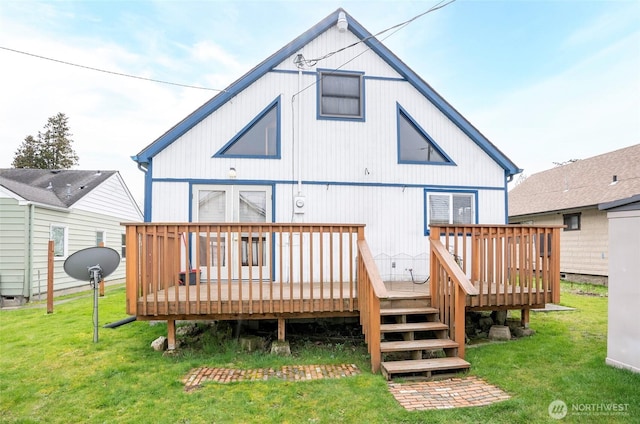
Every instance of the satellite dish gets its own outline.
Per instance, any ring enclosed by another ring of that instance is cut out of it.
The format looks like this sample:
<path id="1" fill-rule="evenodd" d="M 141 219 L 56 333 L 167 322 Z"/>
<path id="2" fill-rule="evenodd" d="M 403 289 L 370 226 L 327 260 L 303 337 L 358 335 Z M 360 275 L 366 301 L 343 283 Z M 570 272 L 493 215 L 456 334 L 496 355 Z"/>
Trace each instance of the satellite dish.
<path id="1" fill-rule="evenodd" d="M 94 343 L 98 343 L 98 288 L 99 282 L 114 271 L 119 266 L 120 258 L 118 252 L 113 249 L 104 247 L 89 247 L 76 252 L 66 259 L 63 266 L 66 273 L 73 278 L 80 280 L 89 280 L 94 290 L 94 308 L 93 312 L 94 328 Z"/>
<path id="2" fill-rule="evenodd" d="M 98 282 L 112 273 L 119 266 L 120 258 L 118 252 L 113 249 L 105 247 L 91 247 L 77 251 L 66 259 L 64 263 L 64 269 L 66 273 L 74 279 L 83 280 L 91 280 L 93 276 L 93 268 L 99 267 L 100 278 Z"/>

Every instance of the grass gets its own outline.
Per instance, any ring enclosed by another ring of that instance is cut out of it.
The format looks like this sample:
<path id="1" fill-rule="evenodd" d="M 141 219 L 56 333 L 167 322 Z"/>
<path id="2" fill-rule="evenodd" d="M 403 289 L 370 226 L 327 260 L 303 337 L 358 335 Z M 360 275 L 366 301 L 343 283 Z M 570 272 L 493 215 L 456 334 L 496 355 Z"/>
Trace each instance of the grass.
<path id="1" fill-rule="evenodd" d="M 467 350 L 467 358 L 472 364 L 471 373 L 508 392 L 512 399 L 491 406 L 437 411 L 407 412 L 394 400 L 382 376 L 371 374 L 365 347 L 346 343 L 319 344 L 301 341 L 292 344 L 293 356 L 278 357 L 263 353 L 241 353 L 236 342 L 210 333 L 195 347 L 184 349 L 177 356 L 165 356 L 150 349 L 150 341 L 166 333 L 166 326 L 136 322 L 113 329 L 100 329 L 100 343 L 93 344 L 92 297 L 79 295 L 55 306 L 54 313 L 48 316 L 42 307 L 0 311 L 0 423 L 68 423 L 72 422 L 109 423 L 332 423 L 336 422 L 405 423 L 461 423 L 476 422 L 507 423 L 537 423 L 554 422 L 546 411 L 550 402 L 560 398 L 570 407 L 569 413 L 561 422 L 636 422 L 640 416 L 640 375 L 606 366 L 607 289 L 563 283 L 562 305 L 576 307 L 575 312 L 531 313 L 531 327 L 537 331 L 533 337 L 497 344 L 487 343 Z M 245 368 L 277 367 L 288 364 L 336 364 L 355 363 L 362 371 L 361 375 L 342 379 L 301 382 L 269 381 L 226 384 L 209 383 L 190 393 L 184 391 L 181 380 L 193 367 L 210 366 Z M 108 286 L 105 298 L 100 298 L 100 325 L 124 318 L 124 288 Z M 572 405 L 626 404 L 628 415 L 576 414 Z"/>

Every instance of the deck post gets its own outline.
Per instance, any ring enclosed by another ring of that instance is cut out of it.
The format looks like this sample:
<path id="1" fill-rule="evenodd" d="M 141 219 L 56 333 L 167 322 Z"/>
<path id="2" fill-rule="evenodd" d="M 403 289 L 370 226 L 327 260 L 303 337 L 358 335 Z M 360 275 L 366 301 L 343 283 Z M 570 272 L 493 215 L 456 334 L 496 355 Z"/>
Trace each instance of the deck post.
<path id="1" fill-rule="evenodd" d="M 458 344 L 458 357 L 464 360 L 465 354 L 465 344 L 466 340 L 465 327 L 466 298 L 466 294 L 462 287 L 458 284 L 455 284 L 455 297 L 454 326 L 455 340 Z"/>
<path id="2" fill-rule="evenodd" d="M 280 317 L 279 319 L 278 317 L 278 341 L 285 341 L 285 326 L 286 322 L 285 318 Z"/>
<path id="3" fill-rule="evenodd" d="M 521 326 L 525 328 L 529 328 L 529 325 L 530 309 L 528 308 L 521 310 Z"/>
<path id="4" fill-rule="evenodd" d="M 168 345 L 167 349 L 170 351 L 175 350 L 176 346 L 176 331 L 175 320 L 168 320 L 167 323 L 167 333 Z"/>

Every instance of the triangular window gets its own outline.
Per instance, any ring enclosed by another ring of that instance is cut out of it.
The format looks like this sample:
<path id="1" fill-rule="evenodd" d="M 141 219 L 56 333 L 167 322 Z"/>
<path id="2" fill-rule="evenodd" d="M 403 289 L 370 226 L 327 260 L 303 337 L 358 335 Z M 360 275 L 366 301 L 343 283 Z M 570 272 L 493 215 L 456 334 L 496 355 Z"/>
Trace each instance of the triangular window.
<path id="1" fill-rule="evenodd" d="M 215 157 L 232 157 L 255 158 L 280 158 L 280 97 L 278 97 L 259 114 L 235 136 L 213 156 Z"/>
<path id="2" fill-rule="evenodd" d="M 453 164 L 453 162 L 442 150 L 435 142 L 411 117 L 399 104 L 397 116 L 398 122 L 398 163 L 421 164 Z"/>

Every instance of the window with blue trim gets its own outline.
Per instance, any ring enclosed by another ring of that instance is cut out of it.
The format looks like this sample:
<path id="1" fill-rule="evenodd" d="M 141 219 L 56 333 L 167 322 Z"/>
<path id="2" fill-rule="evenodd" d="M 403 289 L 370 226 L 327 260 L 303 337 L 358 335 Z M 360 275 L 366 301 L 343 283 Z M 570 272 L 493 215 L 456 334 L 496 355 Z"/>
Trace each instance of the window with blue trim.
<path id="1" fill-rule="evenodd" d="M 452 160 L 443 152 L 435 142 L 409 115 L 403 108 L 398 105 L 398 124 L 398 163 L 405 163 L 425 164 L 429 163 L 452 164 Z"/>
<path id="2" fill-rule="evenodd" d="M 214 157 L 237 157 L 260 158 L 280 158 L 280 107 L 278 98 L 268 106 L 245 127 L 214 155 Z"/>
<path id="3" fill-rule="evenodd" d="M 453 224 L 457 225 L 470 224 L 474 224 L 476 219 L 475 207 L 476 199 L 475 193 L 461 193 L 433 192 L 427 194 L 426 198 L 427 216 L 427 221 L 428 225 L 434 225 Z"/>
<path id="4" fill-rule="evenodd" d="M 328 71 L 326 72 L 319 72 L 318 97 L 319 95 L 319 118 L 364 119 L 363 98 L 363 75 L 360 73 L 348 72 Z"/>

